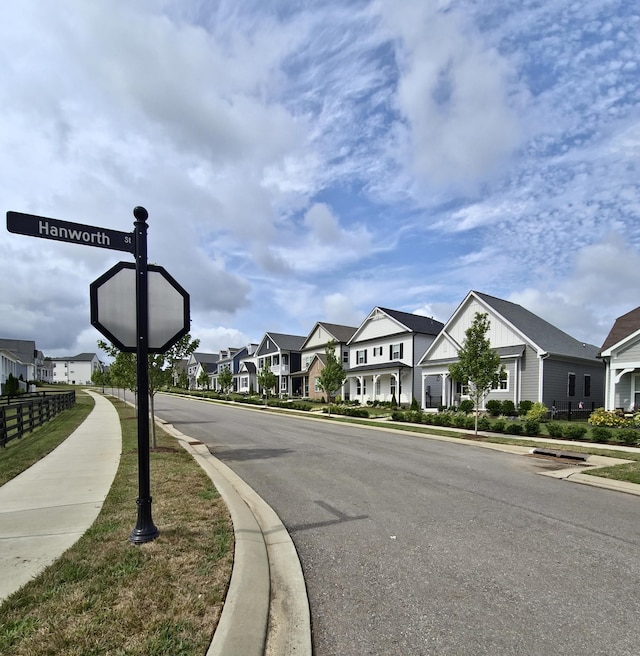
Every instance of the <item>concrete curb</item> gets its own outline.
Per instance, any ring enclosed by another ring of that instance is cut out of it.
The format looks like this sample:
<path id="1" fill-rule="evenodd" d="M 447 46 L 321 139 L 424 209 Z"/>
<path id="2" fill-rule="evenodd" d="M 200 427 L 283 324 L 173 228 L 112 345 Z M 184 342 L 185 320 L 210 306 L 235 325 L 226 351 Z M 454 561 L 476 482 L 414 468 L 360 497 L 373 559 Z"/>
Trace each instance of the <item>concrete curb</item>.
<path id="1" fill-rule="evenodd" d="M 170 424 L 156 418 L 156 422 L 168 433 L 174 436 L 185 449 L 190 453 L 211 479 L 227 504 L 232 518 L 236 543 L 233 571 L 223 610 L 207 656 L 312 656 L 310 614 L 306 586 L 297 552 L 289 534 L 277 515 L 237 474 L 210 453 L 204 444 L 181 433 Z"/>

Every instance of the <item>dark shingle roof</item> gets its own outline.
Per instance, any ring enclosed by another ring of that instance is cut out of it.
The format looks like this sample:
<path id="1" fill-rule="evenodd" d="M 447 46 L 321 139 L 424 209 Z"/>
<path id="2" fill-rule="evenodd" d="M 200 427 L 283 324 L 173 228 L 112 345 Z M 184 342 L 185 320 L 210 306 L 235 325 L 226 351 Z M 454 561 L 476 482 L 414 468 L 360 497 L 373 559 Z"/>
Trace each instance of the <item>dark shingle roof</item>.
<path id="1" fill-rule="evenodd" d="M 472 292 L 516 328 L 537 346 L 547 353 L 586 359 L 595 359 L 599 350 L 597 346 L 579 341 L 528 310 L 517 304 L 479 292 Z"/>
<path id="2" fill-rule="evenodd" d="M 52 358 L 53 361 L 75 361 L 77 362 L 86 361 L 90 362 L 98 355 L 94 353 L 80 353 L 80 354 L 73 356 L 57 358 Z"/>
<path id="3" fill-rule="evenodd" d="M 194 352 L 193 357 L 197 363 L 217 363 L 219 359 L 219 354 L 215 353 Z"/>
<path id="4" fill-rule="evenodd" d="M 323 327 L 339 342 L 344 343 L 348 342 L 356 331 L 357 327 L 348 326 L 323 322 L 318 323 Z"/>
<path id="5" fill-rule="evenodd" d="M 431 318 L 420 315 L 379 307 L 380 310 L 401 323 L 413 332 L 418 333 L 432 335 L 438 335 L 444 327 L 444 324 Z"/>
<path id="6" fill-rule="evenodd" d="M 627 337 L 640 329 L 640 307 L 639 307 L 617 318 L 602 346 L 601 350 L 604 351 L 613 346 Z"/>
<path id="7" fill-rule="evenodd" d="M 301 336 L 268 332 L 267 334 L 281 350 L 290 351 L 299 351 L 307 337 L 305 336 Z"/>

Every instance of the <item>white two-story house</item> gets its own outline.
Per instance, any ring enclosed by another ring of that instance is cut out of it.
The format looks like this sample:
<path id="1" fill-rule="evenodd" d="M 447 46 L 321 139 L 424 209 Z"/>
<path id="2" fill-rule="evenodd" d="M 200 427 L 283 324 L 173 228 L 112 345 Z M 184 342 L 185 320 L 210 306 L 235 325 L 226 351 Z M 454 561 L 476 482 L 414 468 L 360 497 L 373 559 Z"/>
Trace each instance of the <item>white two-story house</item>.
<path id="1" fill-rule="evenodd" d="M 410 313 L 379 307 L 375 307 L 358 328 L 348 343 L 349 351 L 349 368 L 347 374 L 347 387 L 350 400 L 358 400 L 361 404 L 371 401 L 391 401 L 395 398 L 398 404 L 411 404 L 413 398 L 419 399 L 421 392 L 421 374 L 416 365 L 421 357 L 442 329 L 444 324 L 431 318 Z"/>

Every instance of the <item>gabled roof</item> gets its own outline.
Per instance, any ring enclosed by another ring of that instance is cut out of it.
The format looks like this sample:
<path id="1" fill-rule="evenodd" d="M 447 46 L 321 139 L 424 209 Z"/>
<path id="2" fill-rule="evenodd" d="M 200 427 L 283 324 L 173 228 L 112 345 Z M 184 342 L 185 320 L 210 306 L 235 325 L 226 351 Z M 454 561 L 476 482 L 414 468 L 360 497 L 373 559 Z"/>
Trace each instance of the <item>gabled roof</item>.
<path id="1" fill-rule="evenodd" d="M 342 325 L 323 322 L 318 321 L 314 326 L 306 338 L 300 350 L 304 349 L 308 342 L 316 331 L 318 327 L 322 327 L 325 331 L 329 333 L 336 342 L 346 344 L 357 331 L 356 327 Z"/>
<path id="2" fill-rule="evenodd" d="M 31 340 L 26 340 L 4 339 L 0 339 L 0 348 L 8 351 L 17 356 L 20 361 L 24 364 L 32 363 L 34 360 L 35 351 L 36 351 L 35 341 Z"/>
<path id="3" fill-rule="evenodd" d="M 444 328 L 444 324 L 429 317 L 406 312 L 399 311 L 381 307 L 377 308 L 382 311 L 402 324 L 412 332 L 431 335 L 436 335 Z"/>
<path id="4" fill-rule="evenodd" d="M 436 336 L 443 330 L 444 324 L 429 317 L 390 309 L 376 306 L 369 314 L 356 330 L 349 341 L 349 344 L 356 342 L 359 334 L 361 334 L 364 328 L 373 317 L 381 313 L 398 323 L 408 332 Z"/>
<path id="5" fill-rule="evenodd" d="M 252 373 L 256 373 L 257 369 L 255 363 L 249 360 L 245 360 L 240 363 L 239 369 L 240 369 L 239 373 L 243 373 L 242 369 L 244 366 L 244 370 L 249 373 L 252 374 Z"/>
<path id="6" fill-rule="evenodd" d="M 89 362 L 98 357 L 96 353 L 81 353 L 75 356 L 65 357 L 52 358 L 52 361 L 62 361 Z"/>
<path id="7" fill-rule="evenodd" d="M 203 364 L 206 363 L 216 363 L 219 358 L 219 354 L 215 353 L 195 352 L 190 356 L 195 362 Z"/>
<path id="8" fill-rule="evenodd" d="M 579 341 L 540 317 L 534 314 L 520 305 L 479 292 L 470 292 L 490 307 L 517 330 L 526 337 L 542 351 L 551 354 L 587 359 L 595 359 L 599 350 L 597 346 Z"/>
<path id="9" fill-rule="evenodd" d="M 609 349 L 633 334 L 640 330 L 640 307 L 639 307 L 617 318 L 614 323 L 601 348 L 601 353 Z"/>
<path id="10" fill-rule="evenodd" d="M 299 351 L 307 337 L 303 336 L 267 332 L 261 343 L 268 337 L 277 345 L 280 350 L 287 351 Z"/>

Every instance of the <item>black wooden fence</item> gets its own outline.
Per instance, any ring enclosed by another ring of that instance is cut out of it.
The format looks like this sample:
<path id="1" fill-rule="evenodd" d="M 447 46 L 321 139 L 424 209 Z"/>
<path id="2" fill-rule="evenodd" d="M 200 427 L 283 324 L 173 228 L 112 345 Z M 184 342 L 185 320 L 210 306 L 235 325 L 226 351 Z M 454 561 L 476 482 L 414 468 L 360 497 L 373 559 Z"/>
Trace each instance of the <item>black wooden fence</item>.
<path id="1" fill-rule="evenodd" d="M 0 397 L 0 447 L 4 448 L 9 441 L 18 438 L 47 422 L 64 410 L 74 405 L 75 401 L 75 390 L 66 392 L 44 392 L 20 395 L 19 397 Z"/>

